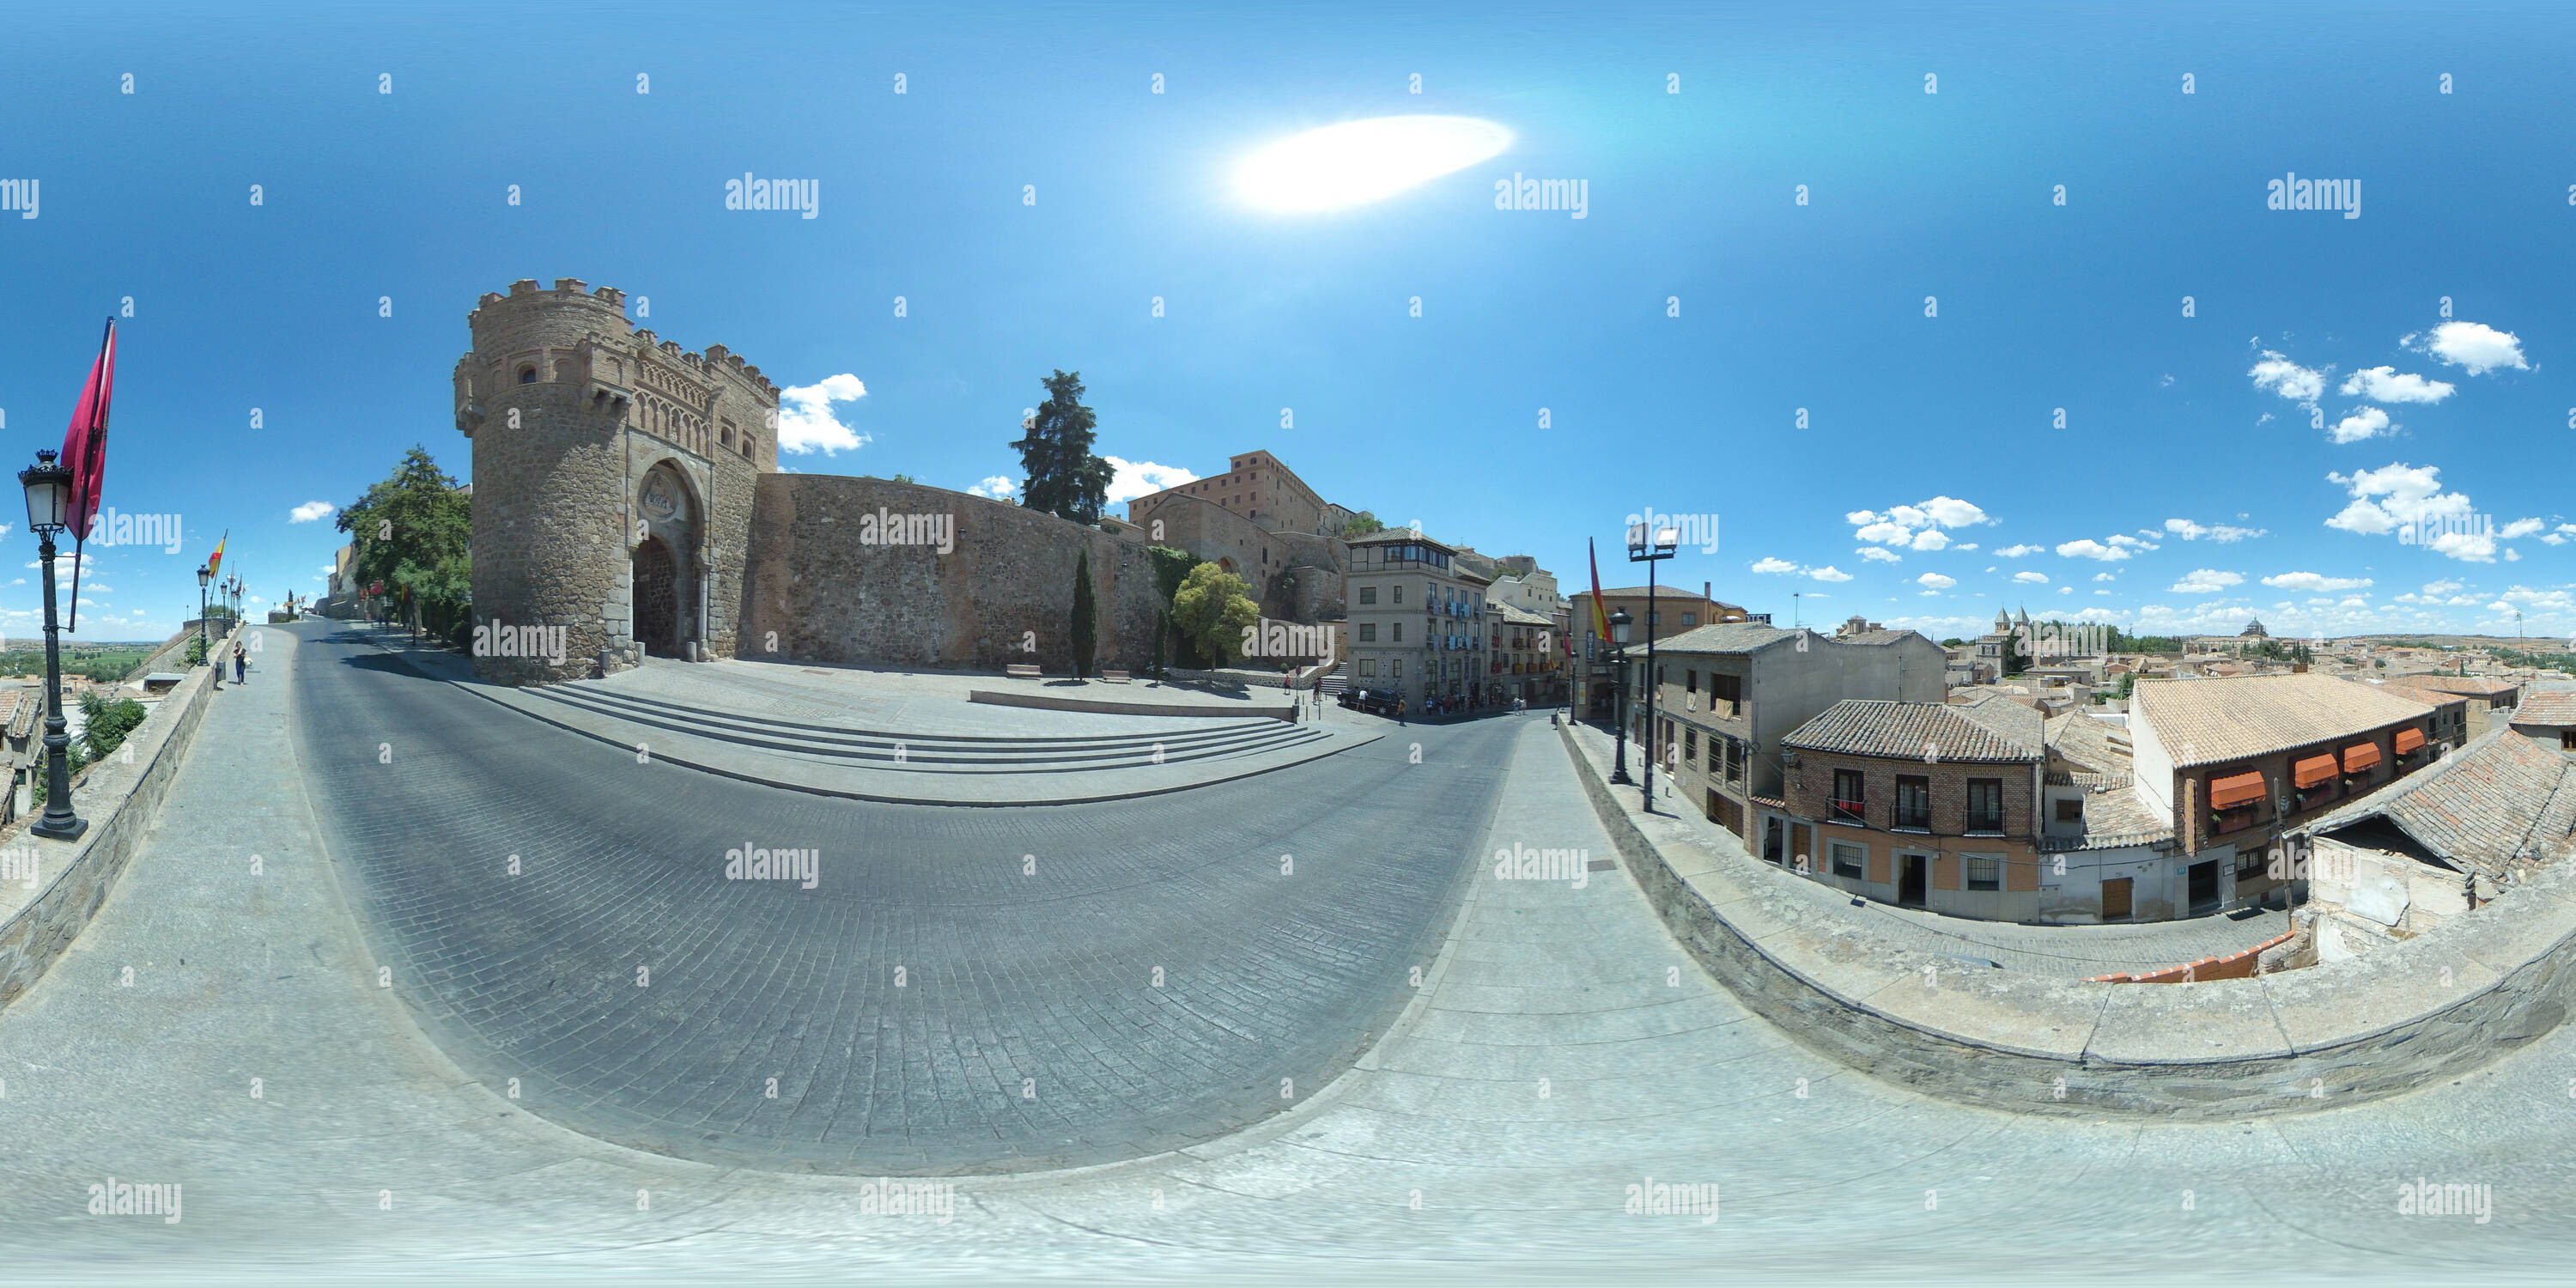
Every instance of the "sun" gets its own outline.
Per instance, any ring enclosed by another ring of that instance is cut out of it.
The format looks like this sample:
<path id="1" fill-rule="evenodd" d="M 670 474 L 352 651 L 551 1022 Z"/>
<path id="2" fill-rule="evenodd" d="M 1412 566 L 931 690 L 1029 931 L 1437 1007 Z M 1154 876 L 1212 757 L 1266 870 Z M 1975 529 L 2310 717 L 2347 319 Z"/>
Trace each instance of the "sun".
<path id="1" fill-rule="evenodd" d="M 1237 192 L 1248 205 L 1284 213 L 1327 211 L 1373 202 L 1498 155 L 1513 142 L 1513 133 L 1498 124 L 1475 118 L 1448 116 L 1400 116 L 1351 121 L 1307 131 L 1269 145 L 1245 158 L 1234 171 Z"/>

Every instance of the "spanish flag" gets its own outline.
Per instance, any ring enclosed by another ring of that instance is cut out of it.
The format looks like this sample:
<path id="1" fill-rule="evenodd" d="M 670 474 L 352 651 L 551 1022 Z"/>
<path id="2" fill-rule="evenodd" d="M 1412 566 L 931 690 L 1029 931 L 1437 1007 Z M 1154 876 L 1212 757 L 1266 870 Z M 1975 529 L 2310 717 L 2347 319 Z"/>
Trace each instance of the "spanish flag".
<path id="1" fill-rule="evenodd" d="M 210 576 L 219 573 L 225 543 L 228 539 L 228 529 L 219 540 L 218 544 L 214 549 L 206 566 Z"/>
<path id="2" fill-rule="evenodd" d="M 1591 607 L 1596 638 L 1605 646 L 1610 642 L 1610 630 L 1599 584 L 1597 553 L 1590 538 L 1587 538 L 1587 550 L 1589 558 L 1592 593 Z"/>

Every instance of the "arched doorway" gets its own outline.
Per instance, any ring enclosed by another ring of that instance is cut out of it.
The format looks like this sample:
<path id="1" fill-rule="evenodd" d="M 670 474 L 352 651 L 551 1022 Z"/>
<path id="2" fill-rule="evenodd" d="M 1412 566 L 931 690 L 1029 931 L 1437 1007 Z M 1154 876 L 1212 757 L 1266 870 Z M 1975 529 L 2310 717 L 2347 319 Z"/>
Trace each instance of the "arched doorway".
<path id="1" fill-rule="evenodd" d="M 670 548 L 659 536 L 650 536 L 637 549 L 632 559 L 632 598 L 634 638 L 647 654 L 666 657 L 679 656 L 680 628 L 677 566 Z"/>

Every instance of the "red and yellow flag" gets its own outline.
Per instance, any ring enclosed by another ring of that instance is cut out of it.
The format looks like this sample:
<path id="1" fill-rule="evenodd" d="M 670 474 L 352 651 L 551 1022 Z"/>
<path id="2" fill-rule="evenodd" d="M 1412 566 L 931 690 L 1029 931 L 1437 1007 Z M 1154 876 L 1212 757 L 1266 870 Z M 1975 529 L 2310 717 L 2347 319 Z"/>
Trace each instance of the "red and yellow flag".
<path id="1" fill-rule="evenodd" d="M 1587 550 L 1590 563 L 1590 573 L 1592 593 L 1592 613 L 1596 638 L 1606 645 L 1610 640 L 1610 629 L 1599 583 L 1597 553 L 1591 540 L 1587 538 Z"/>
<path id="2" fill-rule="evenodd" d="M 228 529 L 220 540 L 214 549 L 207 564 L 207 570 L 210 575 L 218 573 L 223 555 L 224 546 L 228 538 Z"/>

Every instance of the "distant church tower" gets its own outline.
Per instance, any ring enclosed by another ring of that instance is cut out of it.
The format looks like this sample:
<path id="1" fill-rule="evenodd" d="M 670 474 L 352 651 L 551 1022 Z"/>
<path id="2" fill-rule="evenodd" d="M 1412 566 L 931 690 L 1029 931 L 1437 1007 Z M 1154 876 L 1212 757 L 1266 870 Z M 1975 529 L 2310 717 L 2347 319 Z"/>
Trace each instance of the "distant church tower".
<path id="1" fill-rule="evenodd" d="M 511 684 L 583 678 L 633 666 L 646 654 L 701 660 L 735 655 L 757 479 L 776 470 L 777 386 L 718 344 L 694 354 L 628 322 L 622 291 L 564 278 L 545 291 L 533 279 L 513 282 L 508 294 L 486 293 L 469 317 L 473 347 L 454 367 L 457 427 L 473 442 L 473 591 L 477 623 L 566 628 L 565 658 L 477 657 L 477 674 Z"/>

